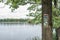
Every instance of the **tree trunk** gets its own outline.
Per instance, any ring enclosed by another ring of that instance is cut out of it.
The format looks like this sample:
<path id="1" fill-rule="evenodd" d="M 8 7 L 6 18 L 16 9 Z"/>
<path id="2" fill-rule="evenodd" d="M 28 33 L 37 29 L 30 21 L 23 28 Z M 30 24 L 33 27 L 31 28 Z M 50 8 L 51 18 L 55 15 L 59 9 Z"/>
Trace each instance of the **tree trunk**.
<path id="1" fill-rule="evenodd" d="M 52 40 L 52 0 L 42 0 L 42 40 Z M 46 21 L 48 23 L 45 23 L 45 19 Z"/>
<path id="2" fill-rule="evenodd" d="M 60 40 L 60 27 L 56 29 L 56 34 L 57 40 Z"/>
<path id="3" fill-rule="evenodd" d="M 59 0 L 54 0 L 54 5 L 56 9 L 57 6 L 57 1 Z"/>

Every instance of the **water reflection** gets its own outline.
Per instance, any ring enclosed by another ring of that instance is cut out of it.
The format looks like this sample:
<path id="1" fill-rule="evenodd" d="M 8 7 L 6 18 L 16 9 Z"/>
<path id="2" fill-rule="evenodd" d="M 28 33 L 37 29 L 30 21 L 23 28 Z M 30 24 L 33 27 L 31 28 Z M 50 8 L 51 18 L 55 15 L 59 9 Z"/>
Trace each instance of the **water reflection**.
<path id="1" fill-rule="evenodd" d="M 22 23 L 0 23 L 0 40 L 32 40 L 32 38 L 36 37 L 40 37 L 41 39 L 41 33 L 42 35 L 41 30 L 41 24 L 36 24 L 38 25 L 34 24 Z"/>

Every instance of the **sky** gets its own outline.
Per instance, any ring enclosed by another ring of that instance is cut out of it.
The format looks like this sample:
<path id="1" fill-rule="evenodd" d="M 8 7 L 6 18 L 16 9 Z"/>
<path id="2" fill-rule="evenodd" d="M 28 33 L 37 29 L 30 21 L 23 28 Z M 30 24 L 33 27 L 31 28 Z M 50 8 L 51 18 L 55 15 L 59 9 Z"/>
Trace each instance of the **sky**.
<path id="1" fill-rule="evenodd" d="M 29 15 L 29 11 L 26 9 L 31 5 L 29 4 L 23 6 L 20 6 L 18 9 L 13 12 L 12 13 L 10 8 L 9 10 L 9 6 L 4 4 L 5 3 L 0 3 L 0 19 L 13 18 L 13 19 L 26 18 L 30 18 L 26 16 L 28 13 Z M 29 17 L 31 18 L 33 17 Z"/>

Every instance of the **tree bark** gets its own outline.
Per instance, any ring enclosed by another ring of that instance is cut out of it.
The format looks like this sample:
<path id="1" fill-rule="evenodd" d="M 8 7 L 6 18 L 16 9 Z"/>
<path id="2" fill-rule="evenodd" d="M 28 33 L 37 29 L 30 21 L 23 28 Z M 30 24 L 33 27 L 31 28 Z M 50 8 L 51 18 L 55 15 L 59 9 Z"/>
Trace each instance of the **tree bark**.
<path id="1" fill-rule="evenodd" d="M 42 40 L 52 40 L 52 0 L 42 0 Z M 46 18 L 43 17 L 46 16 L 47 17 L 47 23 L 45 27 L 44 22 L 44 21 Z"/>
<path id="2" fill-rule="evenodd" d="M 56 9 L 57 6 L 57 1 L 59 0 L 54 0 L 54 5 Z"/>

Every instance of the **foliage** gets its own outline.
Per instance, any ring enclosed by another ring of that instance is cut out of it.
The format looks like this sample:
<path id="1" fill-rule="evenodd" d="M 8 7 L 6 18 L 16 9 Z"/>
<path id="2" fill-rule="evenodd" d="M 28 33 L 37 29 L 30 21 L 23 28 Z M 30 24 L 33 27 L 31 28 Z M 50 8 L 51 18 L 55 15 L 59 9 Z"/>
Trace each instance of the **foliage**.
<path id="1" fill-rule="evenodd" d="M 3 2 L 3 0 L 0 0 L 0 2 Z"/>
<path id="2" fill-rule="evenodd" d="M 41 8 L 40 4 L 34 4 L 27 9 L 30 10 L 30 14 L 27 16 L 31 16 L 35 18 L 34 19 L 27 22 L 31 23 L 35 23 L 36 24 L 41 23 L 42 16 L 41 12 Z"/>
<path id="3" fill-rule="evenodd" d="M 18 8 L 19 8 L 19 5 L 24 5 L 28 3 L 32 4 L 35 3 L 33 4 L 40 3 L 40 0 L 8 0 L 6 1 L 8 2 L 4 3 L 8 5 L 9 3 L 11 10 L 12 8 L 12 12 L 13 11 Z"/>
<path id="4" fill-rule="evenodd" d="M 54 6 L 54 4 L 52 5 L 52 22 L 53 22 L 53 26 L 54 28 L 59 28 L 60 27 L 60 9 L 57 8 L 57 7 Z M 38 7 L 37 9 L 35 8 L 37 12 L 33 13 L 30 14 L 30 16 L 32 16 L 31 14 L 38 14 L 38 15 L 35 16 L 35 20 L 33 19 L 33 21 L 34 23 L 40 23 L 42 18 L 42 12 L 41 12 L 42 11 L 40 7 L 40 10 L 39 11 L 37 11 L 39 9 Z M 30 10 L 32 10 L 34 8 L 30 7 Z M 40 15 L 37 13 L 40 12 Z M 37 7 L 40 5 L 37 4 L 38 6 Z M 38 15 L 41 17 L 38 17 Z M 31 22 L 32 22 L 32 19 Z M 38 21 L 38 22 L 35 22 Z M 53 2 L 54 3 L 54 2 Z M 31 9 L 32 8 L 32 9 Z M 37 17 L 36 16 L 37 16 Z"/>
<path id="5" fill-rule="evenodd" d="M 28 16 L 31 16 L 35 18 L 32 20 L 28 20 L 29 23 L 33 23 L 38 24 L 36 23 L 41 23 L 42 15 L 42 11 L 40 5 L 41 7 L 41 0 L 6 0 L 8 1 L 4 4 L 10 5 L 10 7 L 12 10 L 12 11 L 20 7 L 18 6 L 21 5 L 26 5 L 28 3 L 32 5 L 27 9 L 31 12 L 30 13 Z M 53 19 L 52 17 L 53 21 L 52 20 L 53 23 L 53 27 L 57 28 L 60 27 L 60 10 L 59 9 L 54 7 L 54 4 L 53 4 L 52 7 L 52 15 Z M 54 2 L 55 1 L 53 0 L 52 0 L 53 2 L 52 3 L 54 3 Z"/>
<path id="6" fill-rule="evenodd" d="M 53 27 L 57 28 L 60 27 L 60 10 L 56 8 L 52 7 L 53 9 L 52 8 L 53 12 Z"/>
<path id="7" fill-rule="evenodd" d="M 15 9 L 19 8 L 19 5 L 24 5 L 28 3 L 32 5 L 27 9 L 30 11 L 30 13 L 28 16 L 36 17 L 32 20 L 31 20 L 27 22 L 34 23 L 40 23 L 41 21 L 40 22 L 41 18 L 41 11 L 40 13 L 41 8 L 37 8 L 40 6 L 41 2 L 41 0 L 6 0 L 8 1 L 4 4 L 10 5 L 11 10 L 12 8 L 12 13 Z M 36 11 L 35 12 L 31 12 L 32 11 Z M 39 17 L 39 15 L 40 15 L 40 16 Z"/>
<path id="8" fill-rule="evenodd" d="M 53 37 L 52 35 L 53 39 L 53 40 L 57 40 L 58 39 L 57 34 L 57 29 L 53 28 L 53 33 L 52 31 Z"/>

